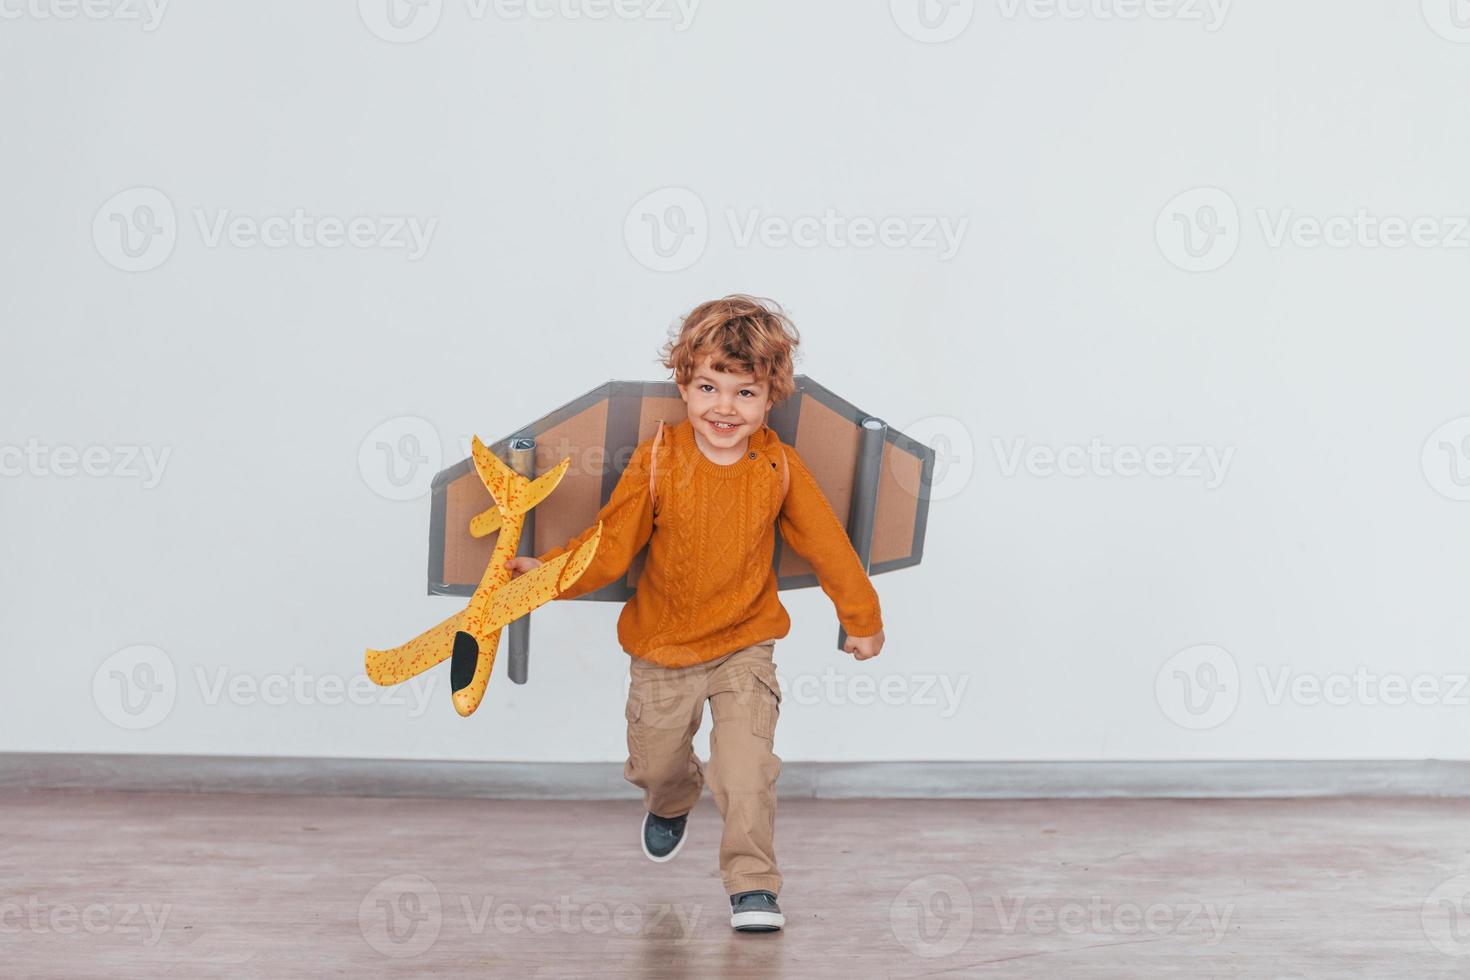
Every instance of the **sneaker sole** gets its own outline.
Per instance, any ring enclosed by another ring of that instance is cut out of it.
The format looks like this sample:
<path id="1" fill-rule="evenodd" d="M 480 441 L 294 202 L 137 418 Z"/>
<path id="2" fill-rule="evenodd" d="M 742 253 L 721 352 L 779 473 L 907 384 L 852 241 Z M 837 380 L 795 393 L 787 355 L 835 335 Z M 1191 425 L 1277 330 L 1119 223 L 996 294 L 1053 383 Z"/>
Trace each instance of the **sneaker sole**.
<path id="1" fill-rule="evenodd" d="M 779 931 L 784 925 L 784 915 L 778 912 L 756 911 L 732 913 L 731 924 L 736 931 L 760 932 Z"/>
<path id="2" fill-rule="evenodd" d="M 663 863 L 673 859 L 679 853 L 688 837 L 687 822 L 684 833 L 674 847 L 667 855 L 660 857 L 656 856 L 649 851 L 646 842 L 646 830 L 648 815 L 646 811 L 644 820 L 640 826 L 640 847 L 647 858 L 656 863 Z"/>

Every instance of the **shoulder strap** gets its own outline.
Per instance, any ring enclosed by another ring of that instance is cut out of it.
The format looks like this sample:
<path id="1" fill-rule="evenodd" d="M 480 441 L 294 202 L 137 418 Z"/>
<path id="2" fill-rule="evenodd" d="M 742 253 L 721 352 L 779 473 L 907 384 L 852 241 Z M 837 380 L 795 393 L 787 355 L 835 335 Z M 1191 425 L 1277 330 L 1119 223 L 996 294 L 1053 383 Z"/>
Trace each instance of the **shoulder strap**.
<path id="1" fill-rule="evenodd" d="M 649 492 L 655 511 L 657 511 L 656 474 L 657 455 L 662 438 L 664 424 L 663 420 L 659 420 L 652 447 L 649 466 L 650 471 L 649 482 Z"/>

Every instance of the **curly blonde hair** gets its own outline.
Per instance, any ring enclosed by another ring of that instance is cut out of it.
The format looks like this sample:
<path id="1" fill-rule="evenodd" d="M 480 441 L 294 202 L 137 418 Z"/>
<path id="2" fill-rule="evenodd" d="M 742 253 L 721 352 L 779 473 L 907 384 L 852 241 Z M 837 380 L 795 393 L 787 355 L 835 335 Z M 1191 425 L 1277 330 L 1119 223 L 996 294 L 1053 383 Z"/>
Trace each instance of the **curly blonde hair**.
<path id="1" fill-rule="evenodd" d="M 673 372 L 675 383 L 687 386 L 702 356 L 711 355 L 711 368 L 718 371 L 749 374 L 768 385 L 768 394 L 775 404 L 780 404 L 796 392 L 793 361 L 801 337 L 790 317 L 774 301 L 737 293 L 703 303 L 693 309 L 671 333 L 670 338 L 661 351 L 661 363 Z"/>

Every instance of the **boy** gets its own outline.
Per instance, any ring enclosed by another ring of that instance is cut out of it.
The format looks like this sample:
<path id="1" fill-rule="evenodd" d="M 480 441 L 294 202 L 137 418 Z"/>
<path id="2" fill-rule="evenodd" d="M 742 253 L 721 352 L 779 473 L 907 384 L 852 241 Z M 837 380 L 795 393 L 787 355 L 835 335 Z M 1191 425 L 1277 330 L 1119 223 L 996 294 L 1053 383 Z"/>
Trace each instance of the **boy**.
<path id="1" fill-rule="evenodd" d="M 684 843 L 686 822 L 707 778 L 724 823 L 718 858 L 736 931 L 774 931 L 785 925 L 777 900 L 781 884 L 773 842 L 779 758 L 772 749 L 781 696 L 773 661 L 774 641 L 788 634 L 791 622 L 778 597 L 773 559 L 775 531 L 812 565 L 848 636 L 845 649 L 860 661 L 878 655 L 884 641 L 878 598 L 837 516 L 797 454 L 764 423 L 770 407 L 795 393 L 791 354 L 800 342 L 794 326 L 780 308 L 739 293 L 698 306 L 663 349 L 663 364 L 673 371 L 688 417 L 639 444 L 600 515 L 604 532 L 593 562 L 561 599 L 588 593 L 622 577 L 645 542 L 650 548 L 635 594 L 624 606 L 618 622 L 618 640 L 630 657 L 631 684 L 625 711 L 629 755 L 624 777 L 644 790 L 643 851 L 653 862 L 672 860 Z M 578 546 L 592 534 L 592 528 L 538 558 L 516 557 L 508 565 L 515 576 Z M 713 720 L 708 769 L 691 749 L 707 699 Z"/>

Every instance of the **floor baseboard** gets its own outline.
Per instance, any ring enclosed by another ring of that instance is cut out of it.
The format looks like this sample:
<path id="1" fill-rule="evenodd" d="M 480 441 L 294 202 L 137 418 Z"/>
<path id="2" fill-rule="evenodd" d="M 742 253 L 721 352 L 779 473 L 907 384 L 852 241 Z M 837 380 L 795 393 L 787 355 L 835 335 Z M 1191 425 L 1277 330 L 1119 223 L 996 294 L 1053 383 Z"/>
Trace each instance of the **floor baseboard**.
<path id="1" fill-rule="evenodd" d="M 1470 797 L 1470 762 L 1427 760 L 1322 761 L 1219 761 L 885 762 L 784 762 L 778 790 L 782 798 L 1026 799 L 1031 798 L 1248 798 L 1334 796 Z M 465 762 L 283 757 L 20 753 L 0 753 L 0 789 L 296 794 L 360 796 L 520 799 L 638 799 L 641 793 L 623 779 L 620 763 Z"/>

